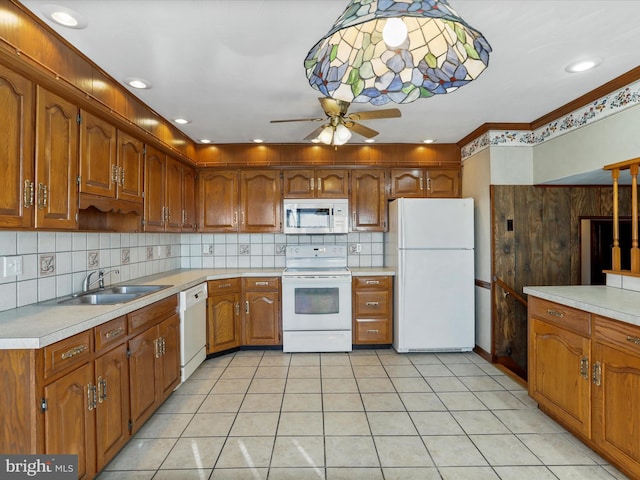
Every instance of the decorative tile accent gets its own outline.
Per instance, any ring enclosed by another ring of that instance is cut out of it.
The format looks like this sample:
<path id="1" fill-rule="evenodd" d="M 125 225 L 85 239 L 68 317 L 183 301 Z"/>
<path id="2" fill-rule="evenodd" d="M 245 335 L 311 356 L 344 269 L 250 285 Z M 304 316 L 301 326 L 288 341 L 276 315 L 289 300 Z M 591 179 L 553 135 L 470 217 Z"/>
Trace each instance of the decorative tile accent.
<path id="1" fill-rule="evenodd" d="M 461 152 L 462 160 L 491 146 L 534 146 L 557 137 L 634 106 L 640 104 L 640 80 L 611 93 L 563 117 L 553 121 L 533 131 L 489 131 L 463 147 Z"/>
<path id="2" fill-rule="evenodd" d="M 358 254 L 357 244 L 352 243 L 348 245 L 348 253 L 351 254 Z"/>
<path id="3" fill-rule="evenodd" d="M 212 244 L 204 244 L 202 249 L 203 255 L 213 255 L 214 253 L 214 245 Z"/>
<path id="4" fill-rule="evenodd" d="M 239 255 L 250 255 L 250 245 L 248 244 L 239 244 L 239 249 L 238 251 Z"/>
<path id="5" fill-rule="evenodd" d="M 124 266 L 124 264 L 129 264 L 130 262 L 130 249 L 128 248 L 123 248 L 121 251 L 121 262 Z"/>
<path id="6" fill-rule="evenodd" d="M 55 255 L 40 255 L 39 259 L 40 271 L 40 276 L 46 276 L 55 274 Z"/>
<path id="7" fill-rule="evenodd" d="M 171 257 L 171 245 L 166 245 L 165 248 L 165 257 L 167 258 Z"/>
<path id="8" fill-rule="evenodd" d="M 154 256 L 153 251 L 153 247 L 147 247 L 146 250 L 146 260 L 153 260 Z"/>
<path id="9" fill-rule="evenodd" d="M 92 250 L 87 252 L 87 268 L 89 269 L 94 268 L 98 268 L 99 266 L 99 252 L 95 250 Z"/>
<path id="10" fill-rule="evenodd" d="M 286 244 L 276 244 L 275 250 L 275 254 L 278 255 L 285 255 L 286 251 Z"/>

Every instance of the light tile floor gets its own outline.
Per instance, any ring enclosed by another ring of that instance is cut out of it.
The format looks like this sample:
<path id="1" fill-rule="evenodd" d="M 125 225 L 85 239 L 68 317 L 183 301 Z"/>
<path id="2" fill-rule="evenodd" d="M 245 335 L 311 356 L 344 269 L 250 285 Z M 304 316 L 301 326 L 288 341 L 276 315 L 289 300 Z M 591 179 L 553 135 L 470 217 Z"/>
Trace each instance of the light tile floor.
<path id="1" fill-rule="evenodd" d="M 390 349 L 376 350 L 358 350 L 350 353 L 288 354 L 273 350 L 240 351 L 205 361 L 189 380 L 178 388 L 99 476 L 99 480 L 233 479 L 420 480 L 528 480 L 610 480 L 627 478 L 537 409 L 524 388 L 474 353 L 418 354 L 398 354 Z"/>

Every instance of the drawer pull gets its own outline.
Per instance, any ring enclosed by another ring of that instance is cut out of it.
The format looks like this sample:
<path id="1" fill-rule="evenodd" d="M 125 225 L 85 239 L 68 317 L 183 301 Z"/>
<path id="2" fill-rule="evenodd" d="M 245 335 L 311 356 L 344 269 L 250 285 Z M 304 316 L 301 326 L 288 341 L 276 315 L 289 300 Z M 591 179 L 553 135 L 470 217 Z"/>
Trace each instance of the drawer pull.
<path id="1" fill-rule="evenodd" d="M 562 311 L 547 309 L 547 311 L 546 311 L 548 315 L 560 318 L 564 317 L 564 312 Z"/>
<path id="2" fill-rule="evenodd" d="M 124 332 L 124 328 L 122 327 L 118 327 L 106 333 L 105 336 L 106 339 L 111 339 L 117 336 L 118 336 Z"/>
<path id="3" fill-rule="evenodd" d="M 379 306 L 379 302 L 375 301 L 377 302 L 366 302 L 366 306 Z"/>
<path id="4" fill-rule="evenodd" d="M 75 347 L 61 354 L 61 358 L 64 360 L 71 358 L 75 356 L 84 352 L 88 348 L 87 345 L 82 345 Z"/>
<path id="5" fill-rule="evenodd" d="M 368 328 L 367 333 L 376 334 L 380 333 L 378 329 L 369 329 Z"/>
<path id="6" fill-rule="evenodd" d="M 367 280 L 366 283 L 368 285 L 379 285 L 380 282 L 377 280 Z"/>
<path id="7" fill-rule="evenodd" d="M 227 284 L 222 284 L 217 287 L 219 288 L 230 288 L 231 286 L 231 284 L 229 283 L 225 283 Z"/>
<path id="8" fill-rule="evenodd" d="M 268 286 L 269 284 L 269 282 L 267 281 L 256 281 L 255 284 L 255 286 Z"/>
<path id="9" fill-rule="evenodd" d="M 626 340 L 629 342 L 634 344 L 635 345 L 640 345 L 640 338 L 638 337 L 627 336 Z"/>

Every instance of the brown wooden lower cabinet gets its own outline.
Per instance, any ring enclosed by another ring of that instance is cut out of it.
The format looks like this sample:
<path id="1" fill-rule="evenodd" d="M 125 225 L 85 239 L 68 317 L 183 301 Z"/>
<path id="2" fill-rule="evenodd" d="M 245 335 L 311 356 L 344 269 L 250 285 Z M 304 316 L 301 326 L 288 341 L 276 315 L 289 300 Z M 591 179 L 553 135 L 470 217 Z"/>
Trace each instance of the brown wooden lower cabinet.
<path id="1" fill-rule="evenodd" d="M 208 281 L 207 315 L 207 354 L 215 353 L 240 346 L 241 338 L 240 287 L 240 278 L 233 278 L 224 280 Z"/>
<path id="2" fill-rule="evenodd" d="M 537 298 L 529 295 L 529 395 L 538 402 L 540 408 L 580 438 L 588 445 L 631 478 L 640 478 L 640 414 L 636 404 L 640 396 L 640 327 L 589 313 Z"/>
<path id="3" fill-rule="evenodd" d="M 243 345 L 282 345 L 281 324 L 280 280 L 276 277 L 250 277 L 244 279 L 243 286 L 244 313 L 243 324 Z"/>
<path id="4" fill-rule="evenodd" d="M 3 379 L 3 387 L 0 391 L 0 405 L 11 414 L 3 416 L 3 428 L 0 434 L 0 451 L 7 454 L 78 454 L 78 479 L 90 480 L 114 457 L 143 423 L 180 383 L 179 347 L 179 318 L 177 314 L 177 296 L 173 296 L 38 350 L 0 350 L 0 375 Z"/>
<path id="5" fill-rule="evenodd" d="M 359 345 L 374 344 L 391 344 L 393 340 L 393 306 L 392 302 L 393 294 L 393 276 L 354 276 L 352 282 L 353 306 L 352 304 L 353 318 L 352 332 L 353 338 L 353 344 Z"/>

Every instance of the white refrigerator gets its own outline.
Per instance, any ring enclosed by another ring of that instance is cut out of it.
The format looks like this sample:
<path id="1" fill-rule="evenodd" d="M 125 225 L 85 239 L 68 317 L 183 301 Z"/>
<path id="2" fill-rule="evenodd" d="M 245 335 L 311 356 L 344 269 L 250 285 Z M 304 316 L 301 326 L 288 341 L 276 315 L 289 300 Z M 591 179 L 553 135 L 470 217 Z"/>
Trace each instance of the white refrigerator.
<path id="1" fill-rule="evenodd" d="M 475 345 L 474 256 L 474 206 L 472 198 L 457 199 L 401 198 L 389 203 L 389 232 L 384 234 L 385 243 L 384 248 L 385 266 L 396 269 L 394 288 L 394 333 L 393 346 L 397 352 L 423 352 L 471 351 Z"/>

